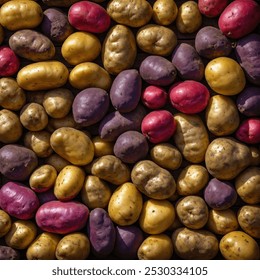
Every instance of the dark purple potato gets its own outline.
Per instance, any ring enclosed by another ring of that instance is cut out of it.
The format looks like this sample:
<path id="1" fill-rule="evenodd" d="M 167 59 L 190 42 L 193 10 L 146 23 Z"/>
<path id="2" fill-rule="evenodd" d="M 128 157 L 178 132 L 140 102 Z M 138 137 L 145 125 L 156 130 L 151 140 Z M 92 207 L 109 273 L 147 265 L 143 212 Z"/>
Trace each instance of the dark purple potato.
<path id="1" fill-rule="evenodd" d="M 111 254 L 114 248 L 116 235 L 115 227 L 107 212 L 102 208 L 94 208 L 90 213 L 87 228 L 88 235 L 91 245 L 92 251 L 94 255 L 101 258 L 106 257 Z"/>
<path id="2" fill-rule="evenodd" d="M 35 153 L 31 150 L 22 146 L 14 144 L 4 145 L 0 150 L 0 173 L 6 177 L 11 180 L 19 181 L 23 181 L 27 179 L 33 171 L 38 165 L 38 159 Z"/>
<path id="3" fill-rule="evenodd" d="M 83 127 L 86 127 L 94 124 L 100 121 L 106 114 L 109 108 L 109 98 L 108 93 L 104 90 L 100 88 L 87 88 L 78 93 L 75 98 L 73 102 L 72 107 L 73 117 L 76 123 Z"/>
<path id="4" fill-rule="evenodd" d="M 181 79 L 186 80 L 191 80 L 200 81 L 203 79 L 204 75 L 204 65 L 199 55 L 196 51 L 195 48 L 190 45 L 186 43 L 182 43 L 175 48 L 173 53 L 172 56 L 172 62 L 174 66 L 175 66 Z"/>
<path id="5" fill-rule="evenodd" d="M 113 252 L 118 258 L 123 259 L 137 259 L 137 251 L 144 239 L 144 237 L 143 233 L 139 227 L 134 225 L 129 225 L 131 226 L 116 226 L 116 238 L 114 250 Z"/>
<path id="6" fill-rule="evenodd" d="M 50 201 L 57 200 L 56 196 L 54 194 L 54 189 L 52 188 L 44 192 L 38 193 L 37 192 L 37 196 L 39 200 L 41 205 L 45 203 Z"/>
<path id="7" fill-rule="evenodd" d="M 128 163 L 135 163 L 140 160 L 145 158 L 148 153 L 149 149 L 149 146 L 145 136 L 141 133 L 137 131 L 127 131 L 120 135 L 117 139 L 115 143 L 113 148 L 115 156 L 122 160 L 123 162 Z"/>
<path id="8" fill-rule="evenodd" d="M 125 70 L 118 74 L 114 80 L 111 87 L 110 92 L 110 96 L 111 102 L 115 109 L 119 111 L 124 113 L 132 111 L 136 108 L 141 97 L 142 85 L 142 81 L 140 76 L 137 70 L 133 69 L 128 69 L 130 70 Z"/>
<path id="9" fill-rule="evenodd" d="M 160 86 L 167 86 L 173 83 L 176 77 L 177 73 L 177 71 L 175 67 L 170 61 L 163 57 L 154 55 L 153 55 L 146 57 L 142 62 L 139 69 L 140 74 L 143 80 L 150 84 Z"/>
<path id="10" fill-rule="evenodd" d="M 207 204 L 212 208 L 216 210 L 224 210 L 229 208 L 234 205 L 235 201 L 236 203 L 237 195 L 235 189 L 231 183 L 226 181 L 221 181 L 215 178 L 214 178 L 209 181 L 204 191 L 204 198 Z"/>
<path id="11" fill-rule="evenodd" d="M 246 87 L 237 97 L 237 106 L 239 111 L 243 114 L 249 117 L 260 116 L 260 88 L 258 87 Z"/>
<path id="12" fill-rule="evenodd" d="M 211 26 L 206 26 L 199 30 L 195 38 L 195 48 L 199 55 L 210 60 L 215 58 L 225 56 L 229 56 L 232 50 L 232 46 L 231 42 L 221 31 L 221 30 L 215 27 Z"/>
<path id="13" fill-rule="evenodd" d="M 0 260 L 19 260 L 20 258 L 20 253 L 16 250 L 10 247 L 6 246 L 1 246 L 0 244 Z"/>

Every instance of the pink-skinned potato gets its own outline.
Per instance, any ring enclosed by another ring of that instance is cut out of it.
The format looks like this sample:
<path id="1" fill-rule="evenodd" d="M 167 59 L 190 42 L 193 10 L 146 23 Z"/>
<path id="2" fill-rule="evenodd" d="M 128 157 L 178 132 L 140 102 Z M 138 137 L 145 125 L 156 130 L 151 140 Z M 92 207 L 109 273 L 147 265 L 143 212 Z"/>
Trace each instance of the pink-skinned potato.
<path id="1" fill-rule="evenodd" d="M 227 0 L 198 0 L 198 6 L 201 13 L 203 15 L 210 18 L 212 17 L 216 17 L 220 15 L 224 9 L 228 4 L 229 1 Z"/>
<path id="2" fill-rule="evenodd" d="M 168 98 L 167 92 L 161 87 L 150 85 L 151 86 L 147 86 L 143 91 L 141 97 L 141 99 L 144 105 L 150 109 L 159 109 L 165 106 L 167 102 Z"/>
<path id="3" fill-rule="evenodd" d="M 0 49 L 0 78 L 1 76 L 5 77 L 14 75 L 19 69 L 20 65 L 20 60 L 12 49 L 6 46 L 1 46 Z"/>
<path id="4" fill-rule="evenodd" d="M 260 118 L 250 118 L 243 121 L 238 128 L 235 135 L 238 140 L 247 144 L 259 144 L 260 142 Z"/>

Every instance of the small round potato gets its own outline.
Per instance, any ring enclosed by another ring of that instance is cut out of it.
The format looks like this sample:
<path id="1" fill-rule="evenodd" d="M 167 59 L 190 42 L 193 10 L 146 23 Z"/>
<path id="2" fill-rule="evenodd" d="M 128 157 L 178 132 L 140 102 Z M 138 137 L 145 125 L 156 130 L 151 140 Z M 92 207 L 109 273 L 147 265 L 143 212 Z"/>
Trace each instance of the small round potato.
<path id="1" fill-rule="evenodd" d="M 11 227 L 12 221 L 11 222 L 11 217 L 4 211 L 0 209 L 0 238 L 6 235 L 7 234 Z"/>
<path id="2" fill-rule="evenodd" d="M 157 24 L 162 25 L 169 25 L 174 22 L 177 16 L 178 12 L 178 8 L 174 0 L 156 0 L 153 5 L 153 19 Z"/>
<path id="3" fill-rule="evenodd" d="M 194 165 L 189 165 L 184 168 L 180 173 L 177 180 L 177 190 L 178 194 L 185 196 L 189 195 L 193 195 L 197 194 L 205 187 L 209 180 L 209 174 L 207 170 L 204 166 L 200 165 Z"/>
<path id="4" fill-rule="evenodd" d="M 140 260 L 170 260 L 173 254 L 173 245 L 171 239 L 168 235 L 164 234 L 155 234 L 147 237 L 141 244 L 139 248 L 137 253 L 139 261 Z"/>
<path id="5" fill-rule="evenodd" d="M 206 203 L 201 197 L 197 196 L 190 196 L 192 195 L 181 198 L 177 203 L 176 206 L 176 212 L 182 224 L 191 229 L 200 229 L 205 226 L 208 220 L 208 208 Z"/>
<path id="6" fill-rule="evenodd" d="M 55 153 L 53 153 L 53 154 L 46 158 L 45 163 L 46 164 L 52 165 L 56 170 L 58 172 L 59 172 L 66 166 L 70 164 L 70 162 L 66 160 L 57 154 Z"/>
<path id="7" fill-rule="evenodd" d="M 99 136 L 95 136 L 92 140 L 94 147 L 94 151 L 95 157 L 100 157 L 106 155 L 113 155 L 113 152 L 114 142 L 111 142 L 105 141 Z"/>
<path id="8" fill-rule="evenodd" d="M 249 235 L 242 231 L 232 231 L 223 236 L 219 244 L 220 251 L 223 257 L 228 260 L 258 260 L 260 255 L 259 248 L 259 247 L 256 241 Z"/>
<path id="9" fill-rule="evenodd" d="M 57 259 L 60 260 L 82 260 L 87 259 L 90 253 L 90 243 L 88 238 L 87 235 L 86 235 L 82 233 L 77 232 L 69 234 L 68 234 L 63 237 L 59 242 L 57 246 L 55 254 Z"/>

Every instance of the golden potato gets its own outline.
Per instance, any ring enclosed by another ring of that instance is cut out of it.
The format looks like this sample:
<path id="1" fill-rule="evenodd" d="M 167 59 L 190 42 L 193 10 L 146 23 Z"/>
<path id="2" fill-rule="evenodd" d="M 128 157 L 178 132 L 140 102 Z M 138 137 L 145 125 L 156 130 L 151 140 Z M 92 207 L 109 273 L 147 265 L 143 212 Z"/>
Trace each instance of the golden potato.
<path id="1" fill-rule="evenodd" d="M 12 222 L 11 218 L 8 213 L 7 213 L 3 210 L 0 209 L 0 238 L 6 235 L 10 229 L 11 227 Z"/>
<path id="2" fill-rule="evenodd" d="M 114 142 L 111 142 L 105 141 L 99 136 L 95 136 L 92 140 L 94 147 L 94 151 L 95 157 L 100 157 L 106 155 L 111 155 L 115 154 L 113 152 Z"/>
<path id="3" fill-rule="evenodd" d="M 162 25 L 169 25 L 174 22 L 177 16 L 178 12 L 178 8 L 174 0 L 156 0 L 153 5 L 153 19 L 157 24 Z"/>
<path id="4" fill-rule="evenodd" d="M 57 172 L 60 172 L 65 166 L 70 165 L 70 162 L 66 160 L 57 154 L 55 153 L 53 153 L 53 154 L 46 158 L 45 163 L 46 164 L 52 165 L 55 168 Z"/>
<path id="5" fill-rule="evenodd" d="M 73 115 L 74 114 L 70 113 L 65 116 L 66 117 L 60 118 L 49 118 L 49 121 L 46 130 L 51 133 L 52 133 L 56 130 L 63 127 L 69 127 L 73 128 L 78 129 L 79 127 L 76 123 L 73 117 Z"/>

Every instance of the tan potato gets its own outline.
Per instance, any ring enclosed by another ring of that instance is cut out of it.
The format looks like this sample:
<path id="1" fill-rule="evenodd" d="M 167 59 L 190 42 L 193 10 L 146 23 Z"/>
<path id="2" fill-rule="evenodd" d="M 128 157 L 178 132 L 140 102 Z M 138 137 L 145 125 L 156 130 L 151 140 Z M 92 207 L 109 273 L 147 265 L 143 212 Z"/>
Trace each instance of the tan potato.
<path id="1" fill-rule="evenodd" d="M 209 174 L 207 170 L 204 166 L 200 165 L 194 165 L 189 165 L 182 169 L 179 175 L 176 183 L 178 195 L 193 195 L 197 194 L 205 187 L 209 180 Z"/>
<path id="2" fill-rule="evenodd" d="M 170 28 L 155 24 L 148 24 L 139 29 L 136 36 L 136 41 L 139 48 L 143 51 L 150 54 L 155 55 L 166 56 L 170 55 L 177 44 L 177 38 L 173 30 L 170 29 Z"/>
<path id="3" fill-rule="evenodd" d="M 3 210 L 0 209 L 0 238 L 6 235 L 10 229 L 11 227 L 12 222 L 11 218 L 8 213 L 7 213 Z"/>
<path id="4" fill-rule="evenodd" d="M 175 210 L 173 204 L 171 203 L 167 200 L 162 200 L 148 199 L 148 200 L 144 202 L 142 210 L 139 219 L 139 223 L 140 227 L 145 233 L 152 234 L 158 234 L 162 233 L 168 229 L 171 225 L 173 222 L 175 218 Z"/>
<path id="5" fill-rule="evenodd" d="M 33 222 L 29 220 L 18 220 L 14 222 L 13 222 L 11 227 L 9 231 L 5 236 L 5 241 L 7 245 L 8 246 L 13 247 L 11 248 L 22 250 L 28 248 L 31 243 L 36 238 L 37 234 L 37 227 L 34 222 Z"/>
<path id="6" fill-rule="evenodd" d="M 207 126 L 210 132 L 216 136 L 224 136 L 229 135 L 236 131 L 240 123 L 239 115 L 237 107 L 234 101 L 229 97 L 221 95 L 213 95 L 210 99 L 206 109 L 206 113 L 205 117 Z"/>
<path id="7" fill-rule="evenodd" d="M 149 235 L 142 243 L 139 248 L 137 253 L 139 261 L 140 260 L 170 260 L 173 254 L 173 245 L 170 237 L 165 234 L 156 234 L 154 235 Z"/>
<path id="8" fill-rule="evenodd" d="M 57 154 L 55 153 L 53 153 L 53 154 L 46 158 L 45 163 L 46 164 L 52 165 L 56 170 L 58 172 L 59 172 L 66 166 L 70 164 L 70 162 L 66 160 Z"/>
<path id="9" fill-rule="evenodd" d="M 171 197 L 175 193 L 176 189 L 176 184 L 174 179 L 170 172 L 166 169 L 162 168 L 151 160 L 142 160 L 135 164 L 131 172 L 131 180 L 137 187 L 141 192 L 150 198 L 159 199 L 167 199 Z"/>
<path id="10" fill-rule="evenodd" d="M 251 146 L 249 146 L 251 153 L 251 166 L 259 166 L 260 164 L 260 151 L 257 147 Z"/>
<path id="11" fill-rule="evenodd" d="M 107 11 L 110 16 L 115 22 L 132 27 L 139 27 L 144 25 L 149 22 L 152 17 L 153 10 L 149 2 L 144 0 L 121 1 L 119 0 L 112 0 L 108 3 L 107 7 Z"/>
<path id="12" fill-rule="evenodd" d="M 244 232 L 240 231 L 232 231 L 223 236 L 220 241 L 219 245 L 220 251 L 223 257 L 228 260 L 258 260 L 260 255 L 259 251 L 259 247 L 256 241 L 250 236 Z"/>
<path id="13" fill-rule="evenodd" d="M 86 260 L 90 253 L 90 243 L 88 238 L 86 234 L 78 232 L 68 234 L 62 237 L 57 246 L 55 254 L 57 259 L 60 260 Z"/>
<path id="14" fill-rule="evenodd" d="M 202 16 L 199 10 L 198 5 L 195 1 L 187 1 L 182 4 L 179 8 L 176 20 L 176 25 L 179 32 L 184 33 L 192 33 L 198 31 L 202 23 Z"/>
<path id="15" fill-rule="evenodd" d="M 169 25 L 174 22 L 177 16 L 178 12 L 178 8 L 174 0 L 156 0 L 153 5 L 153 19 L 157 24 L 162 25 Z"/>
<path id="16" fill-rule="evenodd" d="M 44 108 L 46 112 L 50 117 L 55 118 L 62 118 L 66 116 L 70 112 L 72 105 L 74 97 L 74 96 L 70 90 L 65 88 L 57 88 L 59 89 L 55 89 L 48 91 L 44 94 L 43 105 Z"/>
<path id="17" fill-rule="evenodd" d="M 74 119 L 72 113 L 70 113 L 65 116 L 66 117 L 60 118 L 49 118 L 49 120 L 46 130 L 47 128 L 48 132 L 52 133 L 56 130 L 63 127 L 69 127 L 77 129 L 79 128 Z"/>
<path id="18" fill-rule="evenodd" d="M 174 170 L 178 169 L 181 165 L 182 161 L 182 156 L 178 149 L 171 144 L 169 143 L 161 143 L 156 145 L 150 149 L 150 154 L 152 161 L 153 161 L 160 166 L 167 169 Z"/>
<path id="19" fill-rule="evenodd" d="M 192 163 L 199 163 L 204 161 L 207 148 L 209 144 L 209 138 L 207 130 L 201 118 L 197 115 L 189 115 L 181 113 L 177 113 L 174 117 L 177 125 L 176 130 L 173 136 L 174 141 L 177 147 L 182 154 L 186 160 Z"/>
<path id="20" fill-rule="evenodd" d="M 83 185 L 85 178 L 85 173 L 83 169 L 79 167 L 72 165 L 67 165 L 59 173 L 55 182 L 54 189 L 54 194 L 58 200 L 62 201 L 66 201 L 71 200 L 77 196 L 80 192 L 83 186 Z"/>
<path id="21" fill-rule="evenodd" d="M 23 132 L 22 125 L 17 115 L 11 111 L 6 109 L 2 109 L 4 110 L 0 110 L 0 142 L 2 142 L 6 144 L 14 143 L 18 141 L 21 137 Z"/>
<path id="22" fill-rule="evenodd" d="M 137 53 L 137 49 L 135 37 L 132 31 L 127 27 L 123 25 L 114 25 L 109 31 L 106 36 L 102 46 L 102 61 L 105 69 L 111 74 L 116 75 L 123 71 L 132 67 L 134 63 Z"/>
<path id="23" fill-rule="evenodd" d="M 209 231 L 200 229 L 198 230 L 182 227 L 174 231 L 172 235 L 172 240 L 174 247 L 174 252 L 181 258 L 185 260 L 209 260 L 213 259 L 217 254 L 219 249 L 219 245 L 217 237 Z"/>
<path id="24" fill-rule="evenodd" d="M 258 205 L 245 205 L 241 207 L 238 212 L 238 222 L 240 226 L 243 230 L 244 231 L 252 237 L 255 238 L 260 238 L 260 206 Z"/>
<path id="25" fill-rule="evenodd" d="M 21 87 L 19 87 L 15 79 L 9 77 L 5 77 L 0 79 L 0 106 L 6 109 L 12 110 L 16 111 L 21 109 L 25 103 L 26 101 L 26 97 L 24 91 Z"/>
<path id="26" fill-rule="evenodd" d="M 205 226 L 208 220 L 208 208 L 206 202 L 201 198 L 202 197 L 189 195 L 189 196 L 184 197 L 179 200 L 176 205 L 176 213 L 182 224 L 191 229 L 200 229 Z"/>
<path id="27" fill-rule="evenodd" d="M 46 165 L 41 165 L 41 166 L 34 170 L 29 179 L 29 184 L 32 189 L 36 192 L 42 192 L 46 191 L 54 186 L 55 181 L 57 177 L 57 172 L 55 168 L 51 165 L 44 164 Z"/>
<path id="28" fill-rule="evenodd" d="M 26 258 L 29 260 L 55 260 L 56 258 L 55 254 L 57 246 L 61 238 L 61 236 L 60 235 L 46 232 L 41 232 L 37 237 L 31 244 L 27 249 L 26 254 Z"/>
<path id="29" fill-rule="evenodd" d="M 224 235 L 232 231 L 233 231 L 237 230 L 239 226 L 236 214 L 232 209 L 221 210 L 217 210 L 211 209 L 209 212 L 209 216 L 207 224 L 207 228 L 212 232 L 218 235 Z"/>
<path id="30" fill-rule="evenodd" d="M 255 204 L 260 203 L 260 168 L 258 167 L 248 167 L 238 175 L 235 179 L 235 184 L 236 190 L 241 199 L 245 202 L 249 204 Z"/>
<path id="31" fill-rule="evenodd" d="M 95 136 L 92 140 L 94 147 L 94 151 L 95 157 L 100 157 L 106 155 L 111 155 L 115 154 L 113 152 L 114 142 L 111 142 L 105 141 L 99 136 Z"/>
<path id="32" fill-rule="evenodd" d="M 41 90 L 43 91 L 35 91 L 31 93 L 26 94 L 26 103 L 36 103 L 42 105 L 43 105 L 44 97 L 44 96 L 46 92 L 46 91 Z"/>
<path id="33" fill-rule="evenodd" d="M 113 155 L 105 155 L 93 161 L 90 168 L 91 173 L 99 178 L 111 183 L 115 185 L 120 185 L 130 181 L 130 171 L 129 167 L 125 164 L 118 158 Z"/>
<path id="34" fill-rule="evenodd" d="M 26 132 L 24 136 L 24 143 L 25 147 L 29 148 L 34 151 L 37 156 L 41 158 L 46 158 L 50 156 L 53 152 L 53 150 L 50 144 L 50 140 L 51 134 L 48 132 L 44 130 L 40 131 L 35 131 L 37 132 L 30 131 Z"/>
<path id="35" fill-rule="evenodd" d="M 121 226 L 125 226 L 134 224 L 138 219 L 140 215 L 142 209 L 143 201 L 142 196 L 134 184 L 128 182 L 121 185 L 113 192 L 109 201 L 108 208 L 108 213 L 113 222 Z"/>
<path id="36" fill-rule="evenodd" d="M 94 149 L 93 144 L 88 136 L 83 132 L 79 130 L 73 128 L 67 127 L 63 127 L 54 131 L 51 136 L 50 141 L 51 146 L 54 151 L 59 155 L 70 162 L 75 165 L 81 165 L 79 166 L 85 165 L 89 163 L 93 160 L 94 154 Z"/>
<path id="37" fill-rule="evenodd" d="M 101 208 L 106 208 L 109 202 L 112 193 L 107 183 L 96 176 L 91 175 L 87 175 L 85 179 L 83 186 L 81 190 L 81 198 L 84 204 L 86 204 L 90 209 Z"/>

